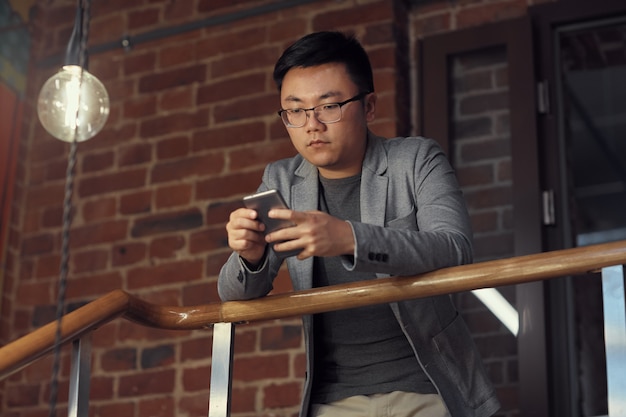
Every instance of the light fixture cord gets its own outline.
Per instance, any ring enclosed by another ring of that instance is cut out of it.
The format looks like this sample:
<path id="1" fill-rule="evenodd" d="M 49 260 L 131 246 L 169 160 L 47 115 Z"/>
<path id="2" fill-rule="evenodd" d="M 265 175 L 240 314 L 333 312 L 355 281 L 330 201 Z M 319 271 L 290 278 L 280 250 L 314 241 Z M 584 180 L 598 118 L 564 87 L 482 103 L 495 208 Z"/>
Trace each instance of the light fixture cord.
<path id="1" fill-rule="evenodd" d="M 69 238 L 72 219 L 72 200 L 76 161 L 77 147 L 78 123 L 74 127 L 74 138 L 71 142 L 66 173 L 66 179 L 64 193 L 61 251 L 60 276 L 57 300 L 56 317 L 57 325 L 55 337 L 54 356 L 49 404 L 49 417 L 55 417 L 58 394 L 62 333 L 62 320 L 65 313 L 65 303 L 70 254 L 69 247 Z M 90 0 L 78 0 L 78 13 L 82 13 L 80 33 L 79 62 L 82 71 L 87 64 L 86 51 L 90 14 Z M 81 85 L 83 78 L 81 73 Z M 79 92 L 82 90 L 79 85 Z M 77 118 L 79 109 L 77 109 Z"/>

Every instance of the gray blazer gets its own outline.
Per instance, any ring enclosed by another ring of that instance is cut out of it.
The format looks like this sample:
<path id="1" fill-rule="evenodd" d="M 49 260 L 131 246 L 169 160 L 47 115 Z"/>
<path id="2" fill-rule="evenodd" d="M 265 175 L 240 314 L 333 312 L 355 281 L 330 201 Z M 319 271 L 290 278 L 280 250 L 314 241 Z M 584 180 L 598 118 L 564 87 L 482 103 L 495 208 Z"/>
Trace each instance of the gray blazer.
<path id="1" fill-rule="evenodd" d="M 343 264 L 347 270 L 375 272 L 378 277 L 413 275 L 441 268 L 471 263 L 472 257 L 470 220 L 453 169 L 435 141 L 419 137 L 384 139 L 370 133 L 362 170 L 360 196 L 361 222 L 351 222 L 356 244 L 354 257 L 344 257 Z M 399 302 L 390 305 L 414 351 L 418 361 L 441 395 L 452 417 L 470 417 L 489 416 L 499 408 L 499 404 L 465 324 L 453 305 L 449 296 L 439 296 Z M 267 165 L 259 191 L 275 188 L 280 190 L 289 206 L 296 211 L 318 210 L 318 169 L 298 155 Z M 222 300 L 244 300 L 268 295 L 283 259 L 270 249 L 259 271 L 251 271 L 234 252 L 221 270 L 218 280 L 218 291 Z M 294 291 L 312 288 L 313 258 L 300 261 L 293 257 L 286 260 Z M 301 415 L 307 417 L 313 366 L 311 316 L 302 316 L 308 363 Z"/>

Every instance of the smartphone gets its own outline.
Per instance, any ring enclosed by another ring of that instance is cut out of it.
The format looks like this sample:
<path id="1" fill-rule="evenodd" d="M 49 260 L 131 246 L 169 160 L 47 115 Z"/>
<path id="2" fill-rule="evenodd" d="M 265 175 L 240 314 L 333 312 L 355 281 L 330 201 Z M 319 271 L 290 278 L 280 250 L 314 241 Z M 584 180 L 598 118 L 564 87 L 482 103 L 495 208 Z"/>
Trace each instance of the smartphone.
<path id="1" fill-rule="evenodd" d="M 243 198 L 243 202 L 246 207 L 257 211 L 258 220 L 265 224 L 265 234 L 287 227 L 295 226 L 295 224 L 288 220 L 269 218 L 268 213 L 270 209 L 281 208 L 288 209 L 288 207 L 279 191 L 274 189 L 247 196 Z M 301 250 L 300 249 L 290 251 L 274 251 L 280 257 L 296 256 Z"/>
<path id="2" fill-rule="evenodd" d="M 265 234 L 287 227 L 296 225 L 287 220 L 269 218 L 268 215 L 269 210 L 277 208 L 282 208 L 287 209 L 288 207 L 279 191 L 274 189 L 272 189 L 267 191 L 247 196 L 243 198 L 244 205 L 248 208 L 255 210 L 258 216 L 258 220 L 265 224 Z"/>

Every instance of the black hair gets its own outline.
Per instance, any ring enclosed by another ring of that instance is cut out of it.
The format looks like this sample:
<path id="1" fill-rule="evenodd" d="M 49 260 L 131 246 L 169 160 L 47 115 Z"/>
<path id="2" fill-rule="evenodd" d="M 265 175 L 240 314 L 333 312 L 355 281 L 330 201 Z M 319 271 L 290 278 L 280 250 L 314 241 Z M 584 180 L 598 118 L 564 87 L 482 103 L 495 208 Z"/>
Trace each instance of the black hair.
<path id="1" fill-rule="evenodd" d="M 372 68 L 368 55 L 355 36 L 335 31 L 325 31 L 312 33 L 301 38 L 285 50 L 276 63 L 273 74 L 274 80 L 280 92 L 283 80 L 288 71 L 295 67 L 305 68 L 330 63 L 341 63 L 345 64 L 349 76 L 359 89 L 359 92 L 374 92 Z"/>

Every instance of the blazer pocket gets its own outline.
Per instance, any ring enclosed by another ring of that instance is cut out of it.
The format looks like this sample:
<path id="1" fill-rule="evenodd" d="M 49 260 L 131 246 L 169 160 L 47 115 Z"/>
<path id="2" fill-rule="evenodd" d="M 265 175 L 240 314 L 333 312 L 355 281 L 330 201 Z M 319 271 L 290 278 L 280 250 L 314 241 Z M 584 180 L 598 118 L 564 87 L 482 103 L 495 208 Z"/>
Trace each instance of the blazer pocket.
<path id="1" fill-rule="evenodd" d="M 411 207 L 410 211 L 407 215 L 400 217 L 387 221 L 386 226 L 390 228 L 400 229 L 419 230 L 417 225 L 416 212 L 416 207 Z"/>

